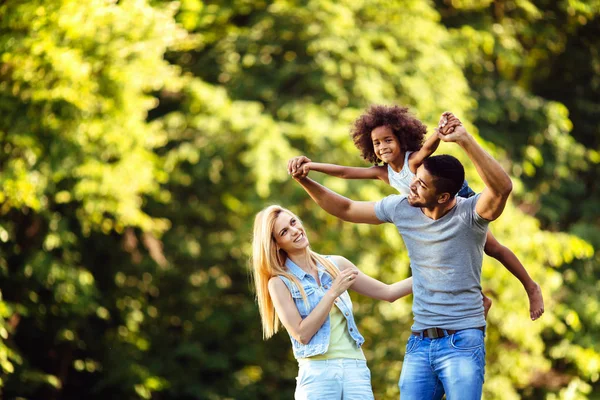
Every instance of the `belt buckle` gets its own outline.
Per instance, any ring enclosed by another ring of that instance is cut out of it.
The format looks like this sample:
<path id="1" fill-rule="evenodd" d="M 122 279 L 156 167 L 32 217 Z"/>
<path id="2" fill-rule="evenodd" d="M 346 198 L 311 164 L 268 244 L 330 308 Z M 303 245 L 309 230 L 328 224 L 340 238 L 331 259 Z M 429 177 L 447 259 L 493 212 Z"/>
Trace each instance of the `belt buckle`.
<path id="1" fill-rule="evenodd" d="M 438 335 L 438 331 L 437 328 L 428 328 L 427 330 L 426 328 L 427 336 L 428 337 L 434 339 L 441 337 L 442 336 Z"/>

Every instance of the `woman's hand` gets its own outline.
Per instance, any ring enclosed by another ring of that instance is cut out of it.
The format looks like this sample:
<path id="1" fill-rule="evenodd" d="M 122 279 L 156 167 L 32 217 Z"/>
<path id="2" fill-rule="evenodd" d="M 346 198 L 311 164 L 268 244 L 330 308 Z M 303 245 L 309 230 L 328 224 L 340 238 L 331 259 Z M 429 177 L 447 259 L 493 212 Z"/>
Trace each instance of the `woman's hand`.
<path id="1" fill-rule="evenodd" d="M 333 281 L 330 289 L 336 297 L 338 297 L 354 284 L 359 272 L 357 268 L 347 268 L 340 271 L 337 277 Z"/>
<path id="2" fill-rule="evenodd" d="M 352 279 L 353 282 L 351 288 L 355 292 L 372 298 L 392 302 L 400 298 L 408 295 L 412 293 L 412 277 L 392 284 L 386 284 L 363 273 L 351 262 L 345 258 L 340 256 L 333 256 L 332 259 L 339 268 L 344 272 L 348 270 L 357 271 L 356 277 Z"/>

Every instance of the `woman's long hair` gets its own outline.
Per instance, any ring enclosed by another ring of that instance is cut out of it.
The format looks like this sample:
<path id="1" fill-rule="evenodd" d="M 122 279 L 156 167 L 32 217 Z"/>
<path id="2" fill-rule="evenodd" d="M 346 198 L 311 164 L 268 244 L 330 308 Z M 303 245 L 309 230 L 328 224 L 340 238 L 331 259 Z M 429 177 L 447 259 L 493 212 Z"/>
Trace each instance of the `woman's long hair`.
<path id="1" fill-rule="evenodd" d="M 268 282 L 272 277 L 283 276 L 290 280 L 299 290 L 306 302 L 306 294 L 299 280 L 284 266 L 287 256 L 286 252 L 278 248 L 273 235 L 274 226 L 277 218 L 282 212 L 286 212 L 298 218 L 294 213 L 278 205 L 272 205 L 262 210 L 256 215 L 254 224 L 253 241 L 252 270 L 256 292 L 257 301 L 261 317 L 263 332 L 263 338 L 268 339 L 279 331 L 280 322 L 275 312 L 274 306 L 268 288 Z M 339 272 L 332 262 L 308 248 L 310 260 L 323 266 L 334 279 Z"/>

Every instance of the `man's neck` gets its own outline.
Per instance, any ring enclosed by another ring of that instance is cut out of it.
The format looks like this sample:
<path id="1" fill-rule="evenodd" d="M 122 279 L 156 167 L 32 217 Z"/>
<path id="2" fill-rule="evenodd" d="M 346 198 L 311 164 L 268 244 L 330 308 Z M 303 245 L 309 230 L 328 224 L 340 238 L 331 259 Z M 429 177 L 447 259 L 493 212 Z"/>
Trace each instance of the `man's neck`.
<path id="1" fill-rule="evenodd" d="M 457 201 L 455 196 L 453 199 L 448 202 L 443 204 L 439 204 L 433 207 L 420 207 L 424 215 L 433 220 L 437 220 L 441 218 L 449 212 L 455 207 Z"/>

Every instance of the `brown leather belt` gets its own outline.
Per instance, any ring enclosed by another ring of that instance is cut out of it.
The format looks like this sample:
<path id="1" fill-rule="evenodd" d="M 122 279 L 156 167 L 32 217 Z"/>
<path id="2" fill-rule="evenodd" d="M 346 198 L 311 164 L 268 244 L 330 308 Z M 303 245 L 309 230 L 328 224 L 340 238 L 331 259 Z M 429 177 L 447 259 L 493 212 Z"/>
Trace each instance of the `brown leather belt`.
<path id="1" fill-rule="evenodd" d="M 429 328 L 422 331 L 412 331 L 412 334 L 416 336 L 421 336 L 433 339 L 442 337 L 453 334 L 464 329 L 458 330 L 447 329 L 437 328 Z M 469 329 L 477 329 L 485 332 L 485 327 L 477 327 L 473 328 L 466 328 Z"/>

